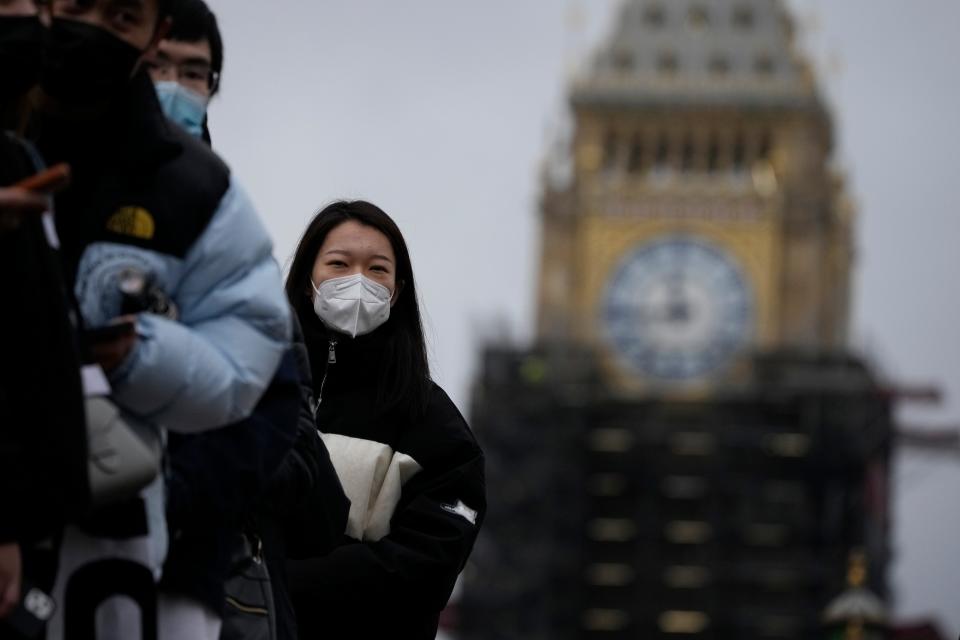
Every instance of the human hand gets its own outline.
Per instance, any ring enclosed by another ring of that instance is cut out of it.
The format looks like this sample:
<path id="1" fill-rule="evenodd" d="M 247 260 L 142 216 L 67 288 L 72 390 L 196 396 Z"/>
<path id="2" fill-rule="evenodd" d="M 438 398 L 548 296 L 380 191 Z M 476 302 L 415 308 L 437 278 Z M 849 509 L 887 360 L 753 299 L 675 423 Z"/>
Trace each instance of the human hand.
<path id="1" fill-rule="evenodd" d="M 109 324 L 129 324 L 129 329 L 112 339 L 95 342 L 90 345 L 91 354 L 104 371 L 108 373 L 122 364 L 136 345 L 137 340 L 135 315 L 125 315 L 113 319 Z"/>
<path id="2" fill-rule="evenodd" d="M 16 187 L 1 187 L 0 192 L 0 232 L 9 231 L 18 228 L 24 215 L 42 213 L 49 208 L 48 198 L 42 194 L 35 193 Z"/>
<path id="3" fill-rule="evenodd" d="M 22 576 L 22 565 L 19 545 L 16 543 L 0 544 L 0 620 L 11 613 L 19 602 Z"/>

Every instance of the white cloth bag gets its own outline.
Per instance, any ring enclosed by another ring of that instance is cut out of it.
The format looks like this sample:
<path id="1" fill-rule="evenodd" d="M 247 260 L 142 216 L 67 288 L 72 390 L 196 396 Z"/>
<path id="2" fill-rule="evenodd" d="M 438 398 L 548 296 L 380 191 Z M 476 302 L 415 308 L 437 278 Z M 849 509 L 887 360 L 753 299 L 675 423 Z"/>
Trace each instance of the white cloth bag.
<path id="1" fill-rule="evenodd" d="M 351 503 L 345 535 L 360 541 L 377 541 L 390 532 L 390 522 L 400 498 L 403 485 L 423 468 L 409 455 L 395 451 L 386 444 L 337 434 L 321 434 L 344 490 Z"/>

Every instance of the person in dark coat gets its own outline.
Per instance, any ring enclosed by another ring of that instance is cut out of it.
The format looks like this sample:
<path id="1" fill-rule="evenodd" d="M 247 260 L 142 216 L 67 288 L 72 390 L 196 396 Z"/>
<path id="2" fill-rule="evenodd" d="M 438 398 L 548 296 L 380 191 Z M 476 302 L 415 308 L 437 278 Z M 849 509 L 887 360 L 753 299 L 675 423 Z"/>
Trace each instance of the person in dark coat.
<path id="1" fill-rule="evenodd" d="M 55 544 L 48 542 L 57 536 L 68 518 L 81 512 L 87 506 L 86 439 L 79 352 L 69 299 L 60 272 L 47 196 L 27 192 L 12 186 L 44 168 L 32 147 L 11 131 L 19 126 L 24 97 L 38 79 L 42 28 L 32 1 L 0 3 L 0 66 L 4 74 L 0 89 L 0 302 L 0 435 L 0 638 L 19 637 L 2 622 L 19 602 L 27 585 L 50 591 L 55 565 Z"/>
<path id="2" fill-rule="evenodd" d="M 313 370 L 316 420 L 351 503 L 346 535 L 329 555 L 288 560 L 290 586 L 301 638 L 358 638 L 395 637 L 407 640 L 435 638 L 439 616 L 472 549 L 486 510 L 483 455 L 464 419 L 443 390 L 430 379 L 412 267 L 403 236 L 389 215 L 370 203 L 359 201 L 333 203 L 315 216 L 298 245 L 285 288 L 304 330 Z"/>

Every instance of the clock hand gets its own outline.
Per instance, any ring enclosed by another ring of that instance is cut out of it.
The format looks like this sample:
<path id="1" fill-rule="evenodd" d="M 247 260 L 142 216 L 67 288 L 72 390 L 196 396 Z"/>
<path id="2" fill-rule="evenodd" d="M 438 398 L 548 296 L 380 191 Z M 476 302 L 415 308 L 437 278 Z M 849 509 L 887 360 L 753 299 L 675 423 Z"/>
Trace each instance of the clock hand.
<path id="1" fill-rule="evenodd" d="M 685 294 L 684 279 L 684 272 L 678 268 L 669 278 L 667 285 L 668 289 L 667 320 L 671 322 L 686 323 L 690 318 L 690 306 L 688 298 Z"/>

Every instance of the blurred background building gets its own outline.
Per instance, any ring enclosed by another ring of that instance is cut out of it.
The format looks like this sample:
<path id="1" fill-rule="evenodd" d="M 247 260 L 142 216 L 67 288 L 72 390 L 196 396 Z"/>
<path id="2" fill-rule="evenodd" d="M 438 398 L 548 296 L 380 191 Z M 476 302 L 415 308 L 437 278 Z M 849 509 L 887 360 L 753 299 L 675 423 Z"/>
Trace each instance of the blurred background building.
<path id="1" fill-rule="evenodd" d="M 458 605 L 462 638 L 887 638 L 890 452 L 893 441 L 892 394 L 847 347 L 854 214 L 841 179 L 829 169 L 833 140 L 830 117 L 810 68 L 796 53 L 793 21 L 779 0 L 625 0 L 614 30 L 570 92 L 575 125 L 543 170 L 537 344 L 525 349 L 490 344 L 484 354 L 471 405 L 471 420 L 487 453 L 491 509 Z"/>

